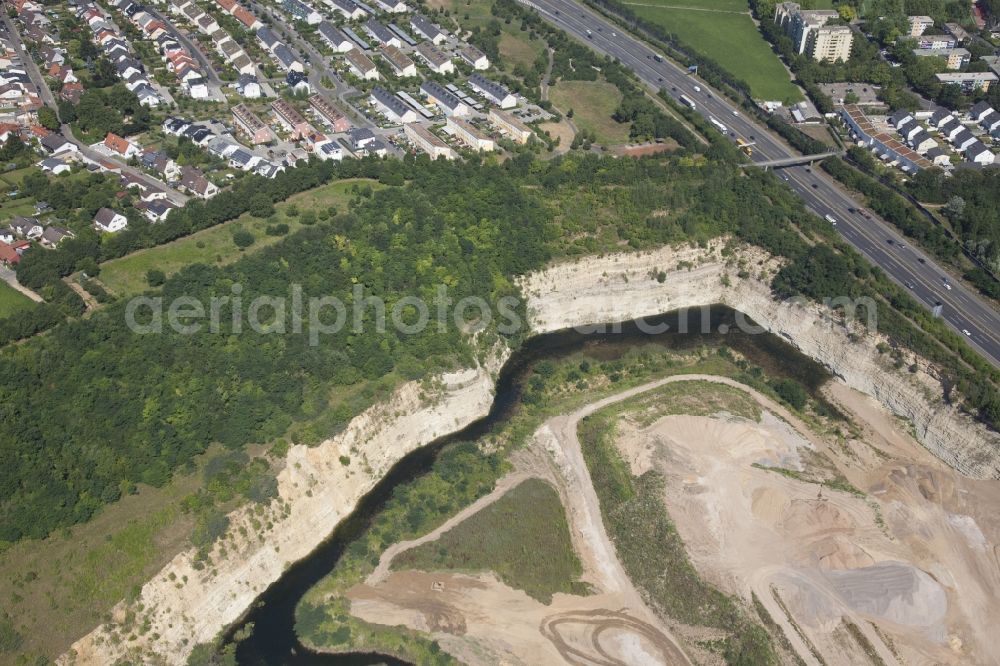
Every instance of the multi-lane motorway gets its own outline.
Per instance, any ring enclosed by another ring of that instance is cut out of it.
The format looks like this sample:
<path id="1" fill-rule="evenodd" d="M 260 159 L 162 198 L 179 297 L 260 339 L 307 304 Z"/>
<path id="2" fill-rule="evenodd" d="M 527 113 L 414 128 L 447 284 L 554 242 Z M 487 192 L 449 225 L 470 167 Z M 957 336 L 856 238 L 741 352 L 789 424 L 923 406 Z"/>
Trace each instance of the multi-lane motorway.
<path id="1" fill-rule="evenodd" d="M 804 201 L 808 208 L 822 217 L 829 215 L 836 220 L 836 227 L 848 242 L 900 284 L 909 288 L 916 299 L 930 308 L 937 303 L 942 303 L 942 317 L 957 331 L 967 333 L 967 341 L 995 365 L 1000 366 L 1000 317 L 994 309 L 964 285 L 954 280 L 930 258 L 911 246 L 895 229 L 869 211 L 865 211 L 826 174 L 806 166 L 795 166 L 776 171 Z M 662 89 L 678 100 L 682 94 L 693 100 L 698 112 L 725 125 L 733 142 L 737 137 L 754 142 L 753 159 L 762 162 L 798 154 L 764 126 L 749 118 L 730 101 L 682 68 L 665 58 L 656 60 L 657 51 L 573 0 L 520 0 L 550 22 L 587 43 L 596 50 L 616 58 L 653 89 Z"/>

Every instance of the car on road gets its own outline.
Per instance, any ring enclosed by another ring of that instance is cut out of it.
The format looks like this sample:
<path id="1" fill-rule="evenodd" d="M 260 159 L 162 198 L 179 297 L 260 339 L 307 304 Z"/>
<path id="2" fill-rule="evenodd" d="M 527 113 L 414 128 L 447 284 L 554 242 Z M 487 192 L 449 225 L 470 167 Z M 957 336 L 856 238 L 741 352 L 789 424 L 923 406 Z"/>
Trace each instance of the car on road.
<path id="1" fill-rule="evenodd" d="M 947 278 L 942 278 L 942 282 L 944 287 L 948 290 L 952 290 L 952 287 Z"/>
<path id="2" fill-rule="evenodd" d="M 913 290 L 915 286 L 913 282 L 909 281 L 907 281 L 906 283 L 905 281 L 905 286 L 909 289 Z"/>
<path id="3" fill-rule="evenodd" d="M 818 184 L 816 183 L 812 183 L 811 186 L 814 189 L 818 189 Z"/>
<path id="4" fill-rule="evenodd" d="M 693 88 L 695 92 L 701 92 L 701 90 L 700 86 L 696 85 L 694 85 Z"/>
<path id="5" fill-rule="evenodd" d="M 967 329 L 962 329 L 962 333 L 968 337 L 971 337 L 971 334 L 969 330 Z"/>
<path id="6" fill-rule="evenodd" d="M 735 116 L 739 116 L 739 112 L 735 110 L 733 112 L 734 117 Z"/>
<path id="7" fill-rule="evenodd" d="M 922 264 L 926 264 L 926 259 L 922 257 L 918 257 L 918 262 Z"/>
<path id="8" fill-rule="evenodd" d="M 781 176 L 782 180 L 786 181 L 787 182 L 789 181 L 789 177 L 786 174 L 782 173 Z"/>

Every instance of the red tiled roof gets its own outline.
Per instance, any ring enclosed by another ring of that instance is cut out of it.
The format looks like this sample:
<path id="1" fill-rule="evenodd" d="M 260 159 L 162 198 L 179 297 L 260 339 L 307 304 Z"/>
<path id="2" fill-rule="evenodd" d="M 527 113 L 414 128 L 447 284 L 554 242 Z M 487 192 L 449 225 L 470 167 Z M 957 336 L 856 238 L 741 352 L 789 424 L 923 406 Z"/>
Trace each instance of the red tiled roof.
<path id="1" fill-rule="evenodd" d="M 19 263 L 21 258 L 20 256 L 12 246 L 4 242 L 0 242 L 0 262 L 15 264 Z"/>
<path id="2" fill-rule="evenodd" d="M 113 133 L 108 132 L 104 144 L 105 146 L 119 154 L 123 155 L 129 150 L 130 144 L 127 140 Z"/>

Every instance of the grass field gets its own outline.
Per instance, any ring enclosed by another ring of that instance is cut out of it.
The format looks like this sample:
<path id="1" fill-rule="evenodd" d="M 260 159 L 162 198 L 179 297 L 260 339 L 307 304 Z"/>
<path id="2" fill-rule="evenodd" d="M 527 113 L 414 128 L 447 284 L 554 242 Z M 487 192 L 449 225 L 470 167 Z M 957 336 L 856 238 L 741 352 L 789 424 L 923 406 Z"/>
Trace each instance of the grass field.
<path id="1" fill-rule="evenodd" d="M 782 101 L 800 101 L 803 95 L 791 82 L 789 74 L 758 31 L 748 13 L 673 8 L 655 5 L 668 4 L 666 0 L 649 2 L 643 0 L 635 3 L 627 3 L 639 16 L 662 26 L 677 36 L 692 49 L 710 58 L 732 74 L 748 83 L 755 98 Z M 715 0 L 714 2 L 698 3 L 724 6 L 731 4 L 734 0 Z M 679 4 L 692 4 L 695 0 L 682 0 Z"/>
<path id="2" fill-rule="evenodd" d="M 28 309 L 33 303 L 33 301 L 6 283 L 0 280 L 0 318 L 3 318 L 22 310 Z"/>
<path id="3" fill-rule="evenodd" d="M 597 138 L 596 142 L 602 145 L 613 145 L 625 143 L 629 140 L 629 124 L 620 124 L 613 120 L 612 116 L 623 96 L 616 86 L 605 81 L 561 81 L 550 88 L 550 99 L 555 107 L 565 114 L 572 108 L 574 115 L 571 120 L 579 129 L 593 132 Z"/>
<path id="4" fill-rule="evenodd" d="M 500 53 L 506 65 L 511 68 L 515 65 L 519 64 L 529 68 L 533 65 L 538 56 L 545 52 L 545 42 L 541 39 L 529 40 L 525 33 L 521 33 L 517 28 L 505 30 L 512 27 L 504 25 L 505 29 L 500 39 L 499 46 Z"/>
<path id="5" fill-rule="evenodd" d="M 578 579 L 582 572 L 581 565 L 573 549 L 566 517 L 558 495 L 549 484 L 539 479 L 529 479 L 518 485 L 496 501 L 442 535 L 438 540 L 426 543 L 399 555 L 393 563 L 395 569 L 482 571 L 493 571 L 507 584 L 547 604 L 555 592 L 584 593 L 586 588 Z"/>
<path id="6" fill-rule="evenodd" d="M 192 263 L 225 264 L 234 261 L 247 252 L 253 252 L 278 241 L 282 237 L 266 235 L 265 229 L 271 222 L 245 215 L 237 219 L 160 246 L 139 251 L 101 265 L 100 279 L 115 296 L 133 295 L 147 289 L 146 274 L 151 268 L 161 270 L 168 276 Z M 288 208 L 293 205 L 301 212 L 312 210 L 318 211 L 333 206 L 343 212 L 352 195 L 350 191 L 352 184 L 368 181 L 348 180 L 336 182 L 295 195 L 275 205 L 277 222 L 288 224 L 291 233 L 302 227 L 300 217 L 287 215 Z M 256 240 L 253 245 L 242 251 L 234 244 L 232 234 L 238 227 L 252 232 Z M 373 188 L 378 183 L 370 182 Z"/>

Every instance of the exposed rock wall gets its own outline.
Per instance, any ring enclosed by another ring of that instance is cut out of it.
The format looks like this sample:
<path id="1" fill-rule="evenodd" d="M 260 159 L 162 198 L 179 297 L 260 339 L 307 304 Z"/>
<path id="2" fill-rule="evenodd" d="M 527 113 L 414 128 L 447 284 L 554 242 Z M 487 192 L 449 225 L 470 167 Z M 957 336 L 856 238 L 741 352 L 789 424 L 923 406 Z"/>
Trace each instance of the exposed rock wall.
<path id="1" fill-rule="evenodd" d="M 560 264 L 525 278 L 521 285 L 529 300 L 529 317 L 533 332 L 544 333 L 594 322 L 631 320 L 672 310 L 721 303 L 749 316 L 753 321 L 826 366 L 850 386 L 874 397 L 893 413 L 913 423 L 919 441 L 943 461 L 968 476 L 979 478 L 1000 478 L 1000 437 L 943 401 L 942 388 L 933 375 L 933 369 L 924 359 L 912 358 L 919 370 L 915 373 L 893 369 L 891 360 L 876 348 L 882 337 L 865 333 L 862 327 L 832 320 L 825 309 L 810 303 L 778 303 L 772 298 L 767 281 L 758 279 L 762 271 L 769 273 L 778 268 L 775 262 L 756 248 L 747 248 L 723 259 L 718 243 L 705 250 L 694 248 L 665 248 L 641 254 L 617 254 Z M 751 275 L 744 279 L 737 277 L 740 262 Z M 660 269 L 668 273 L 661 283 L 655 276 Z"/>
<path id="2" fill-rule="evenodd" d="M 278 480 L 279 498 L 262 517 L 250 506 L 232 513 L 230 529 L 213 552 L 209 565 L 196 569 L 193 549 L 179 554 L 143 587 L 137 603 L 116 608 L 115 619 L 79 640 L 61 662 L 104 666 L 122 658 L 130 663 L 182 664 L 195 644 L 208 641 L 240 617 L 266 587 L 279 578 L 288 564 L 308 556 L 394 464 L 408 453 L 487 414 L 492 402 L 496 372 L 507 356 L 501 352 L 487 366 L 446 375 L 433 399 L 423 396 L 417 383 L 404 384 L 388 402 L 371 408 L 352 420 L 344 432 L 316 447 L 293 446 Z M 923 445 L 953 467 L 972 477 L 1000 477 L 1000 438 L 941 401 L 941 391 L 923 362 L 918 373 L 897 372 L 877 350 L 878 336 L 851 336 L 848 327 L 825 318 L 818 306 L 775 303 L 761 274 L 773 271 L 777 264 L 758 250 L 745 249 L 724 259 L 718 243 L 706 249 L 686 247 L 591 258 L 557 265 L 521 280 L 533 333 L 542 333 L 599 322 L 625 321 L 681 308 L 721 303 L 739 311 L 825 365 L 849 385 L 875 397 L 890 410 L 912 422 Z M 739 260 L 752 276 L 741 280 L 732 265 Z M 134 640 L 127 639 L 146 621 L 150 629 Z M 136 611 L 136 618 L 126 627 L 126 610 Z M 340 456 L 350 456 L 350 465 L 340 463 Z"/>
<path id="3" fill-rule="evenodd" d="M 442 376 L 441 386 L 428 397 L 417 382 L 402 385 L 389 401 L 372 407 L 353 419 L 342 433 L 316 447 L 292 446 L 278 480 L 278 499 L 265 516 L 257 516 L 249 506 L 230 514 L 231 525 L 204 568 L 196 569 L 194 549 L 180 553 L 143 587 L 137 602 L 127 609 L 139 611 L 129 627 L 125 625 L 126 608 L 123 602 L 116 610 L 114 622 L 103 625 L 74 644 L 72 652 L 62 657 L 60 662 L 104 666 L 123 658 L 126 663 L 183 664 L 194 645 L 212 640 L 219 632 L 237 620 L 288 565 L 309 555 L 354 508 L 360 499 L 408 452 L 464 427 L 488 412 L 493 400 L 495 373 L 507 356 L 495 358 L 488 368 L 476 368 Z M 144 621 L 150 622 L 150 629 L 133 641 L 127 640 Z M 348 466 L 340 462 L 340 456 L 350 457 Z M 271 529 L 260 527 L 273 522 Z"/>

